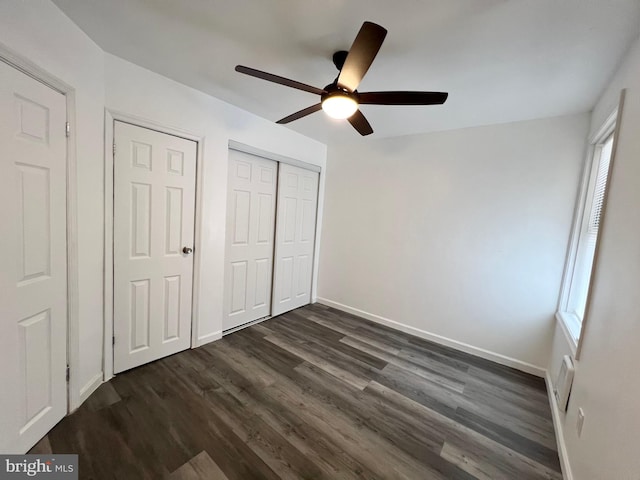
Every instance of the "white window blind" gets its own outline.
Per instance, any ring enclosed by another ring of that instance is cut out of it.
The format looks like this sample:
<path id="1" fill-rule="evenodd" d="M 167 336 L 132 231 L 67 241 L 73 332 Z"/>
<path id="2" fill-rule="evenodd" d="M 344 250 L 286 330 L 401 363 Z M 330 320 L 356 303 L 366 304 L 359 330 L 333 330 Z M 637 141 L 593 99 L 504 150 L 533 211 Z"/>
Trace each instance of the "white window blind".
<path id="1" fill-rule="evenodd" d="M 573 331 L 577 334 L 580 329 L 580 325 L 584 316 L 592 269 L 598 236 L 606 190 L 613 142 L 613 133 L 611 133 L 595 146 L 590 173 L 590 178 L 584 202 L 584 207 L 572 272 L 569 278 L 569 286 L 563 309 L 564 315 L 573 319 Z"/>
<path id="2" fill-rule="evenodd" d="M 609 169 L 613 139 L 611 134 L 604 144 L 601 149 L 597 172 L 595 181 L 593 197 L 590 216 L 587 231 L 588 235 L 593 237 L 593 241 L 595 242 L 600 224 L 601 214 L 603 204 Z"/>

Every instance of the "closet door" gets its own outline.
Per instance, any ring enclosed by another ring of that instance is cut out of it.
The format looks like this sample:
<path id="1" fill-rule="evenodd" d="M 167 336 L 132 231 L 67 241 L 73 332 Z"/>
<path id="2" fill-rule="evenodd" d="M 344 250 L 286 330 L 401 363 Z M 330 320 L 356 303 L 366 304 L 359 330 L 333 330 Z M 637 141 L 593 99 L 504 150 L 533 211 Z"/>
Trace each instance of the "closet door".
<path id="1" fill-rule="evenodd" d="M 66 101 L 64 96 L 25 74 L 0 61 L 0 224 L 3 248 L 0 252 L 0 378 L 0 453 L 24 454 L 65 415 L 67 408 L 66 364 L 67 360 L 67 294 L 66 139 L 65 135 Z"/>
<path id="2" fill-rule="evenodd" d="M 229 330 L 257 319 L 267 316 L 271 313 L 271 299 L 274 240 L 274 220 L 276 201 L 276 191 L 278 164 L 270 160 L 234 150 L 229 150 L 229 164 L 226 239 L 225 272 L 225 281 L 223 330 Z"/>
<path id="3" fill-rule="evenodd" d="M 117 373 L 187 349 L 191 344 L 191 321 L 194 232 L 197 143 L 192 141 L 145 128 L 116 121 L 114 128 L 115 149 L 114 164 L 114 369 Z"/>
<path id="4" fill-rule="evenodd" d="M 275 263 L 272 316 L 277 315 L 310 303 L 313 266 L 319 173 L 286 164 L 280 164 L 278 186 L 278 209 L 276 227 Z"/>

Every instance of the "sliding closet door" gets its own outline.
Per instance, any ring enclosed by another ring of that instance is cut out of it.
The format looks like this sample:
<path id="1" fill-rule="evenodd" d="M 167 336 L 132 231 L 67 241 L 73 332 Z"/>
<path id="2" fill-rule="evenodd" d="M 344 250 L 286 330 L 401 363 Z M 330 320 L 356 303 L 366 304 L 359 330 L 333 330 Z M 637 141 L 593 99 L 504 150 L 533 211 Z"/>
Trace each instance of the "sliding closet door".
<path id="1" fill-rule="evenodd" d="M 226 233 L 225 280 L 223 330 L 228 330 L 271 314 L 271 302 L 274 240 L 274 232 L 277 176 L 278 166 L 277 162 L 234 150 L 229 150 L 229 166 Z"/>
<path id="2" fill-rule="evenodd" d="M 310 303 L 312 278 L 319 175 L 320 174 L 287 164 L 280 164 L 278 186 L 278 209 L 276 227 L 276 243 L 272 316 L 277 315 Z"/>

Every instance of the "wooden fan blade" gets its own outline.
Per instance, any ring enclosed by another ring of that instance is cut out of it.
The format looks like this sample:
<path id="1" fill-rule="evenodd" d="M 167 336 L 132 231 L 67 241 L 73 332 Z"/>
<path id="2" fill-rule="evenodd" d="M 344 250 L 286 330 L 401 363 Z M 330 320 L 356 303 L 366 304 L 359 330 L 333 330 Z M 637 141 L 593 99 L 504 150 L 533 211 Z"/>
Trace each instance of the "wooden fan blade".
<path id="1" fill-rule="evenodd" d="M 366 104 L 389 105 L 432 105 L 443 104 L 447 99 L 449 93 L 443 92 L 428 92 L 406 91 L 387 91 L 385 92 L 367 92 L 359 94 L 359 104 Z"/>
<path id="2" fill-rule="evenodd" d="M 358 109 L 352 116 L 348 118 L 349 123 L 361 134 L 359 135 L 365 136 L 373 133 L 373 129 L 365 117 Z"/>
<path id="3" fill-rule="evenodd" d="M 241 65 L 237 65 L 234 69 L 238 72 L 275 83 L 319 95 L 323 94 L 325 91 L 321 89 L 290 79 L 265 72 Z"/>
<path id="4" fill-rule="evenodd" d="M 275 123 L 282 124 L 286 124 L 299 119 L 316 112 L 322 109 L 322 105 L 323 104 L 319 103 L 311 106 L 285 117 Z"/>
<path id="5" fill-rule="evenodd" d="M 337 82 L 338 86 L 351 92 L 355 91 L 371 65 L 382 45 L 387 33 L 387 30 L 376 24 L 369 22 L 364 22 L 350 49 L 340 73 Z"/>

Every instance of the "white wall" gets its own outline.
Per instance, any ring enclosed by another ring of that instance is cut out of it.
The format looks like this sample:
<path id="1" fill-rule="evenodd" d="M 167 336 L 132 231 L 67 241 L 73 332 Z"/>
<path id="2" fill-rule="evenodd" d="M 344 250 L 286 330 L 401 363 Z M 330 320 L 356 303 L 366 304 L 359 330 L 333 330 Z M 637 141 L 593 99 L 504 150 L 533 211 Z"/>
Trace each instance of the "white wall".
<path id="1" fill-rule="evenodd" d="M 590 130 L 595 131 L 617 104 L 621 88 L 627 88 L 626 96 L 618 138 L 618 145 L 611 178 L 605 216 L 601 229 L 600 247 L 591 300 L 591 308 L 585 329 L 581 357 L 577 363 L 573 388 L 566 416 L 561 414 L 559 425 L 573 476 L 575 480 L 636 479 L 640 474 L 640 457 L 637 450 L 640 437 L 640 414 L 637 401 L 640 396 L 640 376 L 638 370 L 640 362 L 640 251 L 640 142 L 640 44 L 639 39 L 631 49 L 625 61 L 606 89 L 593 112 Z M 562 356 L 571 352 L 563 330 L 557 326 L 548 371 L 555 382 Z M 581 407 L 585 411 L 585 421 L 582 433 L 578 438 L 576 428 L 577 410 Z"/>
<path id="2" fill-rule="evenodd" d="M 439 340 L 542 375 L 549 354 L 555 311 L 588 125 L 588 114 L 340 145 L 329 149 L 324 226 L 320 260 L 319 299 L 327 304 L 365 311 L 371 319 L 398 321 L 401 327 L 415 334 L 440 336 Z"/>
<path id="3" fill-rule="evenodd" d="M 103 78 L 103 51 L 96 45 L 54 5 L 47 0 L 5 0 L 0 3 L 0 43 L 5 47 L 0 49 L 25 59 L 73 88 L 75 96 L 75 129 L 70 148 L 75 148 L 77 159 L 77 201 L 78 207 L 77 222 L 78 262 L 77 269 L 79 293 L 77 309 L 80 320 L 77 342 L 71 346 L 81 360 L 72 371 L 72 382 L 75 388 L 72 397 L 79 397 L 79 391 L 89 391 L 101 378 L 102 370 L 103 300 L 102 270 L 103 188 L 103 120 L 104 97 Z"/>
<path id="4" fill-rule="evenodd" d="M 227 172 L 229 139 L 275 154 L 289 157 L 325 168 L 326 162 L 326 146 L 288 129 L 239 109 L 194 89 L 190 88 L 109 54 L 105 54 L 105 84 L 107 108 L 187 131 L 204 139 L 203 164 L 203 186 L 202 237 L 199 245 L 201 252 L 200 300 L 196 314 L 198 320 L 197 335 L 200 344 L 220 337 L 222 330 L 222 310 L 223 294 Z M 322 206 L 323 189 L 321 184 L 320 202 Z"/>
<path id="5" fill-rule="evenodd" d="M 104 169 L 105 107 L 163 125 L 188 131 L 204 138 L 203 187 L 204 206 L 201 245 L 202 261 L 199 304 L 196 313 L 200 321 L 196 328 L 201 343 L 215 339 L 222 326 L 222 305 L 227 146 L 230 139 L 267 151 L 324 167 L 326 160 L 326 147 L 320 143 L 206 95 L 105 53 L 93 42 L 49 0 L 2 0 L 0 4 L 0 55 L 15 57 L 24 63 L 32 64 L 47 75 L 66 84 L 72 90 L 75 102 L 69 113 L 76 123 L 70 145 L 77 153 L 77 203 L 78 247 L 77 270 L 79 287 L 77 308 L 79 320 L 78 338 L 69 347 L 79 361 L 72 365 L 71 397 L 74 408 L 101 383 L 103 372 L 103 343 Z M 322 200 L 321 196 L 318 216 L 321 220 Z M 321 195 L 323 191 L 324 174 L 321 178 Z"/>

